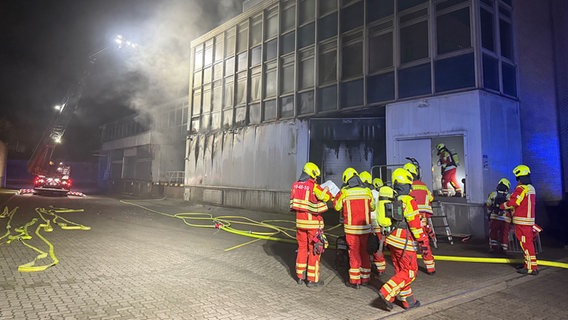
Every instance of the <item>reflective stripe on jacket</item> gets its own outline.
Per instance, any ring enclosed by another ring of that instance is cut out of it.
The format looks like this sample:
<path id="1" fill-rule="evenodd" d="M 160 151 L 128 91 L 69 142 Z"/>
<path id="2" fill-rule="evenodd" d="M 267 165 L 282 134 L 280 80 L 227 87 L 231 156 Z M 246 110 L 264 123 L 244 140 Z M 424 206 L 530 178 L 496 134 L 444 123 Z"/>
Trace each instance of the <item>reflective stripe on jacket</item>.
<path id="1" fill-rule="evenodd" d="M 290 209 L 296 212 L 296 227 L 300 229 L 313 229 L 324 228 L 323 218 L 319 214 L 326 212 L 328 209 L 326 202 L 331 198 L 331 195 L 327 189 L 322 189 L 312 178 L 305 181 L 297 181 L 293 183 L 290 196 Z"/>
<path id="2" fill-rule="evenodd" d="M 414 180 L 412 185 L 412 189 L 410 193 L 410 196 L 414 197 L 418 207 L 419 211 L 424 214 L 432 215 L 433 211 L 431 205 L 433 198 L 432 194 L 428 188 L 425 183 L 419 180 Z"/>
<path id="3" fill-rule="evenodd" d="M 536 192 L 534 187 L 530 184 L 524 185 L 519 183 L 511 195 L 508 201 L 504 204 L 504 208 L 514 208 L 512 223 L 520 225 L 529 225 L 531 226 L 535 224 L 535 208 Z"/>
<path id="4" fill-rule="evenodd" d="M 404 228 L 397 228 L 388 235 L 385 242 L 390 245 L 403 250 L 416 251 L 416 247 L 417 245 L 415 241 L 425 241 L 425 235 L 422 228 L 421 221 L 421 216 L 414 198 L 409 195 L 402 195 L 397 197 L 402 203 L 402 208 L 404 217 L 408 225 L 408 229 Z"/>
<path id="5" fill-rule="evenodd" d="M 371 219 L 371 213 L 375 208 L 375 202 L 370 189 L 362 187 L 355 187 L 351 188 L 342 188 L 341 190 L 336 196 L 334 203 L 335 210 L 342 212 L 344 220 L 344 232 L 347 234 L 366 234 L 372 232 Z"/>

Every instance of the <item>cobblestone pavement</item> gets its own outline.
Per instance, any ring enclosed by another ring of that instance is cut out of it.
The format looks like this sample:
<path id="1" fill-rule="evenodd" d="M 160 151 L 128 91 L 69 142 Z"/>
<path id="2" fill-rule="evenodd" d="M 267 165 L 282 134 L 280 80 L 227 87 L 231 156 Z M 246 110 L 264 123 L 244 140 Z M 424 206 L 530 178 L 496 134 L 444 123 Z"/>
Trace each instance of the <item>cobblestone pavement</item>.
<path id="1" fill-rule="evenodd" d="M 321 275 L 326 285 L 313 289 L 295 283 L 293 273 L 296 245 L 287 242 L 256 239 L 211 228 L 213 221 L 206 219 L 183 220 L 166 214 L 184 213 L 193 218 L 206 217 L 189 213 L 203 213 L 215 216 L 238 216 L 290 227 L 293 217 L 287 213 L 279 214 L 197 205 L 177 200 L 129 200 L 152 211 L 108 197 L 88 196 L 84 198 L 50 198 L 25 195 L 10 196 L 0 195 L 0 209 L 19 207 L 11 223 L 13 229 L 38 215 L 33 209 L 38 206 L 52 206 L 58 208 L 84 208 L 85 212 L 60 214 L 69 220 L 91 227 L 90 231 L 55 229 L 45 235 L 53 245 L 60 263 L 42 272 L 18 272 L 18 266 L 32 260 L 37 255 L 19 240 L 6 245 L 4 238 L 0 242 L 0 319 L 316 319 L 369 319 L 392 318 L 455 319 L 568 318 L 568 314 L 561 305 L 568 299 L 568 270 L 542 266 L 540 276 L 519 276 L 510 265 L 438 261 L 436 275 L 428 276 L 420 272 L 413 286 L 414 293 L 422 303 L 422 307 L 405 312 L 399 307 L 390 312 L 377 309 L 373 303 L 377 297 L 377 289 L 392 273 L 392 266 L 388 265 L 387 275 L 372 281 L 372 285 L 358 290 L 344 286 L 344 272 L 337 268 L 334 249 L 324 252 Z M 434 254 L 487 257 L 480 246 L 466 243 L 441 243 Z M 545 248 L 539 259 L 560 259 L 568 256 L 566 250 Z M 267 231 L 256 226 L 233 223 L 233 227 L 242 230 Z M 40 247 L 45 245 L 35 236 L 35 225 L 29 228 L 32 239 L 27 241 Z M 6 231 L 6 218 L 0 220 L 0 238 Z M 535 298 L 524 293 L 535 291 Z"/>

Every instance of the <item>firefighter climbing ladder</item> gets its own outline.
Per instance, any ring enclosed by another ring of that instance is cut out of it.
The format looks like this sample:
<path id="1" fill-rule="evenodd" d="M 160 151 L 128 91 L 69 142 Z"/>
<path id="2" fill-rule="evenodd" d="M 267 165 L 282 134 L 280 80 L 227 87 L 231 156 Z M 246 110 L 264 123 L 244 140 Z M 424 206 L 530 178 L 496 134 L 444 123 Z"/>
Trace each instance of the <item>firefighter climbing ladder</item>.
<path id="1" fill-rule="evenodd" d="M 446 235 L 447 239 L 452 246 L 453 244 L 453 238 L 451 230 L 442 204 L 438 201 L 432 202 L 432 208 L 435 214 L 430 218 L 428 218 L 428 223 L 432 226 L 438 238 L 439 233 L 435 231 L 443 228 Z M 434 246 L 437 247 L 437 244 Z"/>

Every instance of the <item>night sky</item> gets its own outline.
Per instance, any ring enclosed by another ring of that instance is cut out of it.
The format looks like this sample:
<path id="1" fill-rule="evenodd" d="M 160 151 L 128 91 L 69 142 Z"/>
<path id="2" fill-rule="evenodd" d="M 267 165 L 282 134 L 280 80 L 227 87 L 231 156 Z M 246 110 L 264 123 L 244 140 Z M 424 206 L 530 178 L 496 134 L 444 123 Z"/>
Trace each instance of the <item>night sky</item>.
<path id="1" fill-rule="evenodd" d="M 6 0 L 0 3 L 1 20 L 0 83 L 0 139 L 9 145 L 9 157 L 25 158 L 35 147 L 54 116 L 54 106 L 62 102 L 82 78 L 86 80 L 78 107 L 67 129 L 60 152 L 67 157 L 89 159 L 99 146 L 98 129 L 101 124 L 134 112 L 142 112 L 171 97 L 176 97 L 187 88 L 189 41 L 242 12 L 242 0 Z M 138 50 L 117 49 L 113 41 L 117 33 L 139 44 Z M 101 50 L 93 65 L 88 56 Z"/>

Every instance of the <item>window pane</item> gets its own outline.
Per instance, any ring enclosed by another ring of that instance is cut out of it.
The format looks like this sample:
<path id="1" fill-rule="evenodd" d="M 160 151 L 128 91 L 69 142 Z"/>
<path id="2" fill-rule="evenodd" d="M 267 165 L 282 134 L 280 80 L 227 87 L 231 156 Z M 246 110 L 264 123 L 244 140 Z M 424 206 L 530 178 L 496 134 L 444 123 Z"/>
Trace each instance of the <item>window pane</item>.
<path id="1" fill-rule="evenodd" d="M 191 121 L 191 133 L 197 133 L 199 129 L 200 123 L 200 118 L 193 118 Z"/>
<path id="2" fill-rule="evenodd" d="M 234 115 L 233 109 L 225 109 L 227 110 L 223 110 L 223 117 L 222 121 L 224 129 L 225 128 L 229 128 L 233 126 L 233 113 Z"/>
<path id="3" fill-rule="evenodd" d="M 281 43 L 280 54 L 283 55 L 293 52 L 295 49 L 295 32 L 291 32 L 287 34 L 286 34 L 281 37 Z"/>
<path id="4" fill-rule="evenodd" d="M 233 81 L 227 82 L 226 80 L 224 90 L 225 93 L 224 96 L 224 107 L 227 108 L 231 108 L 234 104 L 234 85 Z"/>
<path id="5" fill-rule="evenodd" d="M 501 90 L 500 89 L 499 78 L 499 73 L 498 60 L 485 54 L 483 56 L 483 77 L 484 87 L 490 89 L 497 91 Z"/>
<path id="6" fill-rule="evenodd" d="M 382 69 L 394 66 L 393 65 L 393 32 L 389 32 L 384 34 L 370 36 L 369 41 L 369 51 L 368 55 L 369 59 L 369 72 L 374 73 Z"/>
<path id="7" fill-rule="evenodd" d="M 364 98 L 363 89 L 363 80 L 354 80 L 356 81 L 345 82 L 341 84 L 341 108 L 351 107 L 356 106 L 363 105 L 363 96 Z"/>
<path id="8" fill-rule="evenodd" d="M 354 29 L 363 25 L 364 17 L 363 13 L 364 3 L 360 2 L 341 10 L 341 31 L 344 32 Z"/>
<path id="9" fill-rule="evenodd" d="M 211 129 L 213 130 L 217 130 L 221 128 L 222 120 L 222 113 L 220 112 L 216 112 L 211 114 Z"/>
<path id="10" fill-rule="evenodd" d="M 284 97 L 280 98 L 281 114 L 281 118 L 290 118 L 294 116 L 294 95 Z"/>
<path id="11" fill-rule="evenodd" d="M 436 92 L 440 92 L 464 88 L 474 87 L 475 83 L 475 77 L 474 58 L 473 53 L 441 60 L 435 62 L 435 87 Z"/>
<path id="12" fill-rule="evenodd" d="M 298 29 L 298 49 L 300 49 L 305 47 L 314 43 L 315 39 L 315 23 L 311 23 L 309 24 L 304 26 Z"/>
<path id="13" fill-rule="evenodd" d="M 294 91 L 294 65 L 293 63 L 291 64 L 287 64 L 282 66 L 281 71 L 281 93 L 283 94 L 290 93 Z"/>
<path id="14" fill-rule="evenodd" d="M 239 29 L 237 41 L 237 52 L 242 52 L 248 49 L 248 25 L 244 24 L 240 26 L 239 25 Z"/>
<path id="15" fill-rule="evenodd" d="M 243 106 L 235 108 L 234 118 L 235 120 L 235 126 L 243 126 L 247 124 L 247 108 L 246 106 Z"/>
<path id="16" fill-rule="evenodd" d="M 304 114 L 310 114 L 314 113 L 314 94 L 313 90 L 310 90 L 310 91 L 298 94 L 298 113 L 303 115 Z"/>
<path id="17" fill-rule="evenodd" d="M 483 48 L 488 50 L 495 51 L 494 38 L 494 18 L 493 14 L 487 11 L 488 10 L 481 9 L 481 24 L 482 44 Z"/>
<path id="18" fill-rule="evenodd" d="M 222 34 L 220 35 L 218 35 L 215 39 L 215 54 L 214 60 L 217 62 L 221 61 L 224 57 L 224 35 Z"/>
<path id="19" fill-rule="evenodd" d="M 342 62 L 342 79 L 347 79 L 360 76 L 362 75 L 362 50 L 363 46 L 362 42 L 358 42 L 343 47 Z"/>
<path id="20" fill-rule="evenodd" d="M 195 90 L 194 92 L 193 99 L 192 103 L 193 101 L 192 115 L 199 115 L 201 112 L 201 90 Z"/>
<path id="21" fill-rule="evenodd" d="M 193 83 L 193 87 L 200 87 L 202 84 L 202 71 L 199 71 L 194 73 Z"/>
<path id="22" fill-rule="evenodd" d="M 276 69 L 270 69 L 265 72 L 265 80 L 264 84 L 265 88 L 265 96 L 268 97 L 274 97 L 276 94 L 277 77 L 277 73 Z"/>
<path id="23" fill-rule="evenodd" d="M 252 124 L 260 124 L 261 122 L 261 108 L 260 103 L 257 103 L 249 105 L 249 123 Z"/>
<path id="24" fill-rule="evenodd" d="M 516 81 L 516 67 L 507 63 L 502 63 L 503 88 L 503 93 L 504 93 L 511 96 L 516 96 L 517 94 Z"/>
<path id="25" fill-rule="evenodd" d="M 213 59 L 213 41 L 211 40 L 206 43 L 206 45 L 204 55 L 204 66 L 208 66 L 212 63 Z"/>
<path id="26" fill-rule="evenodd" d="M 243 52 L 238 55 L 237 68 L 237 72 L 247 70 L 248 66 L 248 52 Z"/>
<path id="27" fill-rule="evenodd" d="M 274 14 L 270 14 L 270 15 L 266 20 L 266 27 L 265 25 L 266 30 L 266 34 L 265 38 L 268 39 L 275 37 L 278 33 L 278 14 L 277 12 Z"/>
<path id="28" fill-rule="evenodd" d="M 246 95 L 246 84 L 247 82 L 246 71 L 238 76 L 236 96 L 236 104 L 238 105 L 245 104 L 247 96 Z"/>
<path id="29" fill-rule="evenodd" d="M 236 36 L 236 32 L 235 28 L 234 28 L 226 32 L 226 40 L 225 57 L 229 57 L 234 55 L 235 54 Z"/>
<path id="30" fill-rule="evenodd" d="M 469 7 L 437 17 L 437 48 L 438 54 L 441 54 L 471 47 L 470 32 L 470 22 Z"/>
<path id="31" fill-rule="evenodd" d="M 269 100 L 264 102 L 263 107 L 264 105 L 263 121 L 274 120 L 276 119 L 277 115 L 277 107 L 276 100 Z"/>
<path id="32" fill-rule="evenodd" d="M 261 98 L 261 76 L 260 72 L 259 72 L 252 75 L 251 78 L 250 87 L 251 85 L 250 92 L 250 101 L 259 101 Z"/>
<path id="33" fill-rule="evenodd" d="M 204 90 L 203 93 L 202 112 L 203 113 L 209 113 L 211 110 L 211 90 Z"/>
<path id="34" fill-rule="evenodd" d="M 428 25 L 426 20 L 406 27 L 401 28 L 400 33 L 401 62 L 404 63 L 428 57 Z"/>
<path id="35" fill-rule="evenodd" d="M 198 70 L 202 68 L 203 66 L 203 49 L 202 45 L 199 45 L 199 47 L 196 47 L 194 53 L 194 66 L 195 70 Z"/>
<path id="36" fill-rule="evenodd" d="M 224 66 L 223 63 L 218 63 L 213 66 L 213 79 L 216 80 L 222 79 L 223 75 L 223 70 Z"/>
<path id="37" fill-rule="evenodd" d="M 502 56 L 510 59 L 513 60 L 513 56 L 512 35 L 511 24 L 503 20 L 500 20 L 500 34 L 501 54 Z"/>
<path id="38" fill-rule="evenodd" d="M 215 84 L 213 88 L 213 94 L 212 111 L 217 111 L 221 110 L 223 94 L 223 87 L 220 80 L 219 80 L 219 84 Z"/>
<path id="39" fill-rule="evenodd" d="M 323 18 L 319 19 L 318 32 L 318 41 L 321 41 L 332 37 L 337 35 L 337 28 L 338 24 L 337 17 L 337 13 L 333 13 L 333 14 L 327 16 Z"/>
<path id="40" fill-rule="evenodd" d="M 398 84 L 399 90 L 399 98 L 403 98 L 427 94 L 431 94 L 431 87 L 430 64 L 425 64 L 423 65 L 415 66 L 410 68 L 404 69 L 399 70 Z"/>
<path id="41" fill-rule="evenodd" d="M 367 99 L 369 104 L 378 102 L 394 100 L 394 72 L 389 72 L 389 73 L 372 76 L 367 79 Z"/>
<path id="42" fill-rule="evenodd" d="M 394 7 L 394 0 L 372 0 L 367 2 L 367 19 L 369 22 L 381 19 L 388 16 L 393 15 Z"/>
<path id="43" fill-rule="evenodd" d="M 314 20 L 315 16 L 315 0 L 300 0 L 299 9 L 299 25 L 301 25 L 309 21 Z"/>
<path id="44" fill-rule="evenodd" d="M 333 0 L 319 0 L 319 15 L 322 16 L 337 9 L 337 1 Z"/>
<path id="45" fill-rule="evenodd" d="M 251 46 L 255 46 L 260 44 L 262 41 L 262 16 L 258 16 L 253 19 L 251 31 Z"/>
<path id="46" fill-rule="evenodd" d="M 318 70 L 319 74 L 318 79 L 320 85 L 337 81 L 337 50 L 325 52 L 320 53 L 320 57 L 319 61 Z"/>
<path id="47" fill-rule="evenodd" d="M 201 116 L 201 120 L 200 132 L 206 132 L 210 130 L 210 114 L 204 114 Z"/>
<path id="48" fill-rule="evenodd" d="M 235 62 L 235 58 L 233 57 L 229 58 L 225 61 L 225 74 L 226 76 L 233 75 L 235 72 L 234 68 Z"/>
<path id="49" fill-rule="evenodd" d="M 264 48 L 264 61 L 267 61 L 276 58 L 277 54 L 277 39 L 275 39 L 265 43 Z"/>
<path id="50" fill-rule="evenodd" d="M 284 9 L 282 13 L 282 25 L 281 32 L 283 32 L 291 30 L 295 27 L 295 6 L 291 6 L 291 7 Z"/>
<path id="51" fill-rule="evenodd" d="M 203 69 L 203 83 L 206 84 L 210 83 L 212 80 L 212 68 L 210 67 Z"/>
<path id="52" fill-rule="evenodd" d="M 318 89 L 318 111 L 320 112 L 336 110 L 337 108 L 337 85 L 332 86 Z"/>
<path id="53" fill-rule="evenodd" d="M 256 48 L 251 49 L 251 67 L 253 67 L 259 65 L 261 62 L 261 46 L 254 47 Z"/>
<path id="54" fill-rule="evenodd" d="M 314 60 L 312 56 L 311 58 L 300 61 L 300 65 L 299 70 L 300 73 L 299 78 L 299 89 L 306 89 L 314 86 L 314 71 L 315 73 L 314 66 Z"/>

